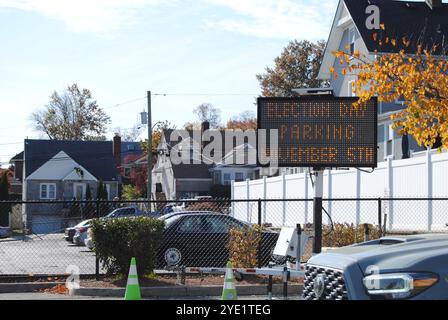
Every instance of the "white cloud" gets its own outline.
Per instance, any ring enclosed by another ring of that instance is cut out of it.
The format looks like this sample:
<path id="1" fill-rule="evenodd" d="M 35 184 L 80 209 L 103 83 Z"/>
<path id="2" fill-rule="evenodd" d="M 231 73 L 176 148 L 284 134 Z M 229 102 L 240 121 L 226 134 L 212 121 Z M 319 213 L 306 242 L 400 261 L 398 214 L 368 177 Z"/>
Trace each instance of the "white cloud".
<path id="1" fill-rule="evenodd" d="M 304 38 L 312 40 L 323 39 L 327 39 L 338 1 L 334 0 L 317 1 L 313 0 L 298 0 L 294 1 L 288 0 L 205 0 L 207 3 L 229 8 L 242 17 L 236 18 L 223 19 L 216 21 L 208 21 L 207 26 L 233 32 L 237 32 L 252 36 L 263 38 L 280 38 L 291 39 L 295 38 L 299 39 Z"/>
<path id="2" fill-rule="evenodd" d="M 138 20 L 138 10 L 148 5 L 165 4 L 171 0 L 0 0 L 0 7 L 17 9 L 36 12 L 50 18 L 63 21 L 69 30 L 75 32 L 83 32 L 104 33 L 116 30 L 131 25 Z"/>

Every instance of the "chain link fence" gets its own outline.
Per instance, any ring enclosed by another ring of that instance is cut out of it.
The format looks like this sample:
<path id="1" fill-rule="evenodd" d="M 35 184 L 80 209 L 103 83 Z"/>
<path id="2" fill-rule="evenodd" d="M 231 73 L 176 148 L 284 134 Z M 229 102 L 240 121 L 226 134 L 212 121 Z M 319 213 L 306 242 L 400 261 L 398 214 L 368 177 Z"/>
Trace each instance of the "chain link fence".
<path id="1" fill-rule="evenodd" d="M 156 269 L 165 270 L 176 266 L 195 267 L 224 267 L 230 258 L 238 267 L 254 267 L 267 266 L 269 262 L 284 263 L 284 258 L 274 256 L 273 252 L 282 226 L 294 227 L 299 223 L 311 239 L 306 247 L 305 258 L 311 256 L 313 221 L 313 201 L 296 199 L 246 200 L 207 200 L 196 201 L 160 201 L 156 202 L 140 201 L 115 202 L 82 201 L 24 202 L 20 201 L 0 202 L 0 215 L 3 226 L 0 230 L 0 276 L 63 275 L 71 265 L 78 266 L 82 275 L 102 274 L 106 272 L 97 261 L 92 240 L 89 235 L 90 219 L 100 218 L 104 219 L 131 218 L 137 216 L 145 216 L 165 220 L 166 226 L 157 255 Z M 323 247 L 337 247 L 362 242 L 366 239 L 366 229 L 370 240 L 386 234 L 406 234 L 448 231 L 448 199 L 323 199 Z"/>

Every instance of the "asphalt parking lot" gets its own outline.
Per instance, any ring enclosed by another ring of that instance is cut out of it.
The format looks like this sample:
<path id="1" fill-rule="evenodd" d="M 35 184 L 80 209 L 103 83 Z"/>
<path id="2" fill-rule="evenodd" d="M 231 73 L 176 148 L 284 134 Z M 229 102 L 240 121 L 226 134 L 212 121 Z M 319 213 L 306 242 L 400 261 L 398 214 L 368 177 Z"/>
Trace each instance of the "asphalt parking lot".
<path id="1" fill-rule="evenodd" d="M 64 234 L 50 234 L 48 235 L 33 235 L 23 238 L 22 236 L 0 240 L 0 274 L 15 275 L 44 274 L 64 274 L 69 266 L 78 266 L 81 274 L 95 274 L 95 254 L 85 247 L 78 247 L 64 240 Z"/>

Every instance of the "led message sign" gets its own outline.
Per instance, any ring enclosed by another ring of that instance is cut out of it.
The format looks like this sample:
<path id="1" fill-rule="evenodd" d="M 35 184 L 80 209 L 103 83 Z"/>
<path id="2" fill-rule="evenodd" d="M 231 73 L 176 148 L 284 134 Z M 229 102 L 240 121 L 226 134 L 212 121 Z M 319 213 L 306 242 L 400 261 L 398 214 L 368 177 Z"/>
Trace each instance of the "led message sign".
<path id="1" fill-rule="evenodd" d="M 355 167 L 375 168 L 377 164 L 377 99 L 373 99 L 364 106 L 356 108 L 352 105 L 359 98 L 343 97 L 334 97 L 330 95 L 319 95 L 293 98 L 258 98 L 258 128 L 267 130 L 266 144 L 259 147 L 259 154 L 258 158 L 261 166 L 266 163 L 268 158 L 277 157 L 279 167 L 307 167 L 322 168 Z M 278 146 L 275 148 L 275 141 L 270 141 L 269 131 L 276 128 L 278 135 Z"/>

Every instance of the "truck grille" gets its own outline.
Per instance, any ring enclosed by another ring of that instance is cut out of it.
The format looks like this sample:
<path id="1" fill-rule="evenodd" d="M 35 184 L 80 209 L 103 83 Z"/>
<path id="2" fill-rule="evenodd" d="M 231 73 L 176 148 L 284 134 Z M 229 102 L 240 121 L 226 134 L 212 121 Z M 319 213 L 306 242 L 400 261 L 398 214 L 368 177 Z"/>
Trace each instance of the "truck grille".
<path id="1" fill-rule="evenodd" d="M 315 266 L 307 265 L 306 268 L 303 295 L 304 300 L 348 300 L 347 292 L 343 275 L 341 271 Z M 321 286 L 320 291 L 323 293 L 318 297 L 315 291 L 319 291 L 319 284 L 316 285 L 317 279 L 319 277 Z"/>

